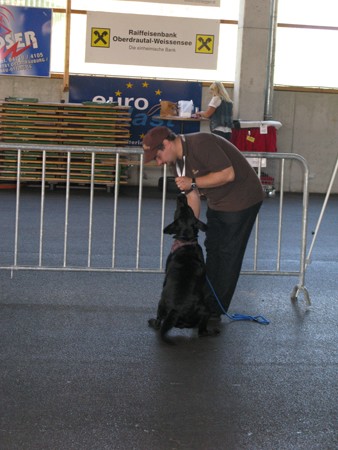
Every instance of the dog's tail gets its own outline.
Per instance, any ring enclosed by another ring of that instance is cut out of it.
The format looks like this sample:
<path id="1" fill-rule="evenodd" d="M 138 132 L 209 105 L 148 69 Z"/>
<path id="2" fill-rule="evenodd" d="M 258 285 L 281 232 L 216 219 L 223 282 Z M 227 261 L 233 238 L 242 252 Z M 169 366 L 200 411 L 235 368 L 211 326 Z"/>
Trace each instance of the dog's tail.
<path id="1" fill-rule="evenodd" d="M 175 326 L 177 322 L 178 314 L 176 310 L 171 310 L 167 316 L 164 320 L 161 326 L 160 333 L 161 337 L 163 341 L 169 344 L 174 344 L 174 343 L 167 335 L 168 331 Z"/>

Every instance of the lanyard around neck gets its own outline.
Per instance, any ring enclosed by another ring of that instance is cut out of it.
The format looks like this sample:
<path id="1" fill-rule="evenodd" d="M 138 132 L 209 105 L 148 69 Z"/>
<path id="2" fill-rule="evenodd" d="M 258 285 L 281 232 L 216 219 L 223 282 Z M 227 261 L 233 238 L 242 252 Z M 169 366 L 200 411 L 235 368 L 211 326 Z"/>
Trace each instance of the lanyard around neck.
<path id="1" fill-rule="evenodd" d="M 183 166 L 182 171 L 179 165 L 178 161 L 176 161 L 176 170 L 179 177 L 184 177 L 186 173 L 185 156 L 184 154 L 183 159 Z"/>
<path id="2" fill-rule="evenodd" d="M 184 177 L 186 174 L 186 169 L 185 158 L 186 158 L 185 154 L 185 150 L 186 142 L 185 135 L 182 134 L 181 136 L 183 152 L 183 166 L 182 171 L 179 164 L 177 160 L 176 163 L 176 170 L 179 177 Z"/>

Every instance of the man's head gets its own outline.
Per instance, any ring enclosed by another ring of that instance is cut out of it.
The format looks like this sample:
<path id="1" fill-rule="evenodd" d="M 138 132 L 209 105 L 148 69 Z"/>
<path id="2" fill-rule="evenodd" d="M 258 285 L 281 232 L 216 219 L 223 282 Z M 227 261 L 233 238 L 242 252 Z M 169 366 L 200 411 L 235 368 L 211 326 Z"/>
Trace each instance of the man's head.
<path id="1" fill-rule="evenodd" d="M 144 163 L 147 163 L 153 160 L 156 160 L 160 152 L 164 150 L 166 145 L 166 141 L 173 141 L 176 139 L 177 135 L 168 128 L 164 126 L 159 126 L 149 130 L 143 139 L 144 159 Z"/>

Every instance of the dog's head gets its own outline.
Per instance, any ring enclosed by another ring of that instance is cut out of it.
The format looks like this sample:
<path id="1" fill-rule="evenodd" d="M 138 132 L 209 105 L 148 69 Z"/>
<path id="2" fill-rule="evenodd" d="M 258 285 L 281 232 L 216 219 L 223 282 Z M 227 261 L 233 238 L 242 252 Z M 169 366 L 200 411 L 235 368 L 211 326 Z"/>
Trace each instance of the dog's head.
<path id="1" fill-rule="evenodd" d="M 185 194 L 179 194 L 177 197 L 177 201 L 176 208 L 174 216 L 174 222 L 165 227 L 163 231 L 166 234 L 174 235 L 175 239 L 179 239 L 188 241 L 196 239 L 198 236 L 198 230 L 206 231 L 207 225 L 195 217 L 194 213 L 192 209 L 188 204 L 187 199 Z"/>

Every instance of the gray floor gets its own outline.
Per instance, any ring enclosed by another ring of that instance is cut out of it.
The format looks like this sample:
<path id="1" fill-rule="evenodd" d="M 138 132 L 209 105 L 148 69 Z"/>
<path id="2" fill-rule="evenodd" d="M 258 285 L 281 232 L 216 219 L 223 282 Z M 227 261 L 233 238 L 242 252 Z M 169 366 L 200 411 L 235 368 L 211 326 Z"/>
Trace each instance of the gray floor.
<path id="1" fill-rule="evenodd" d="M 0 271 L 0 450 L 63 450 L 67 449 L 92 450 L 96 449 L 141 450 L 257 450 L 307 449 L 329 450 L 338 448 L 337 433 L 337 348 L 338 198 L 330 199 L 306 275 L 306 284 L 312 300 L 312 307 L 308 309 L 301 297 L 294 305 L 290 300 L 290 294 L 297 280 L 292 277 L 241 276 L 230 312 L 261 314 L 270 320 L 269 326 L 250 322 L 232 322 L 226 318 L 222 319 L 220 337 L 199 339 L 192 330 L 178 330 L 172 333 L 177 345 L 171 347 L 160 342 L 156 333 L 147 327 L 147 321 L 155 312 L 163 278 L 162 274 L 104 273 L 86 273 L 18 271 L 12 277 L 10 271 Z M 322 195 L 310 198 L 309 225 L 309 240 L 317 220 L 323 200 Z M 271 213 L 271 223 L 264 224 L 272 229 L 276 219 Z M 290 235 L 290 255 L 294 245 Z"/>

